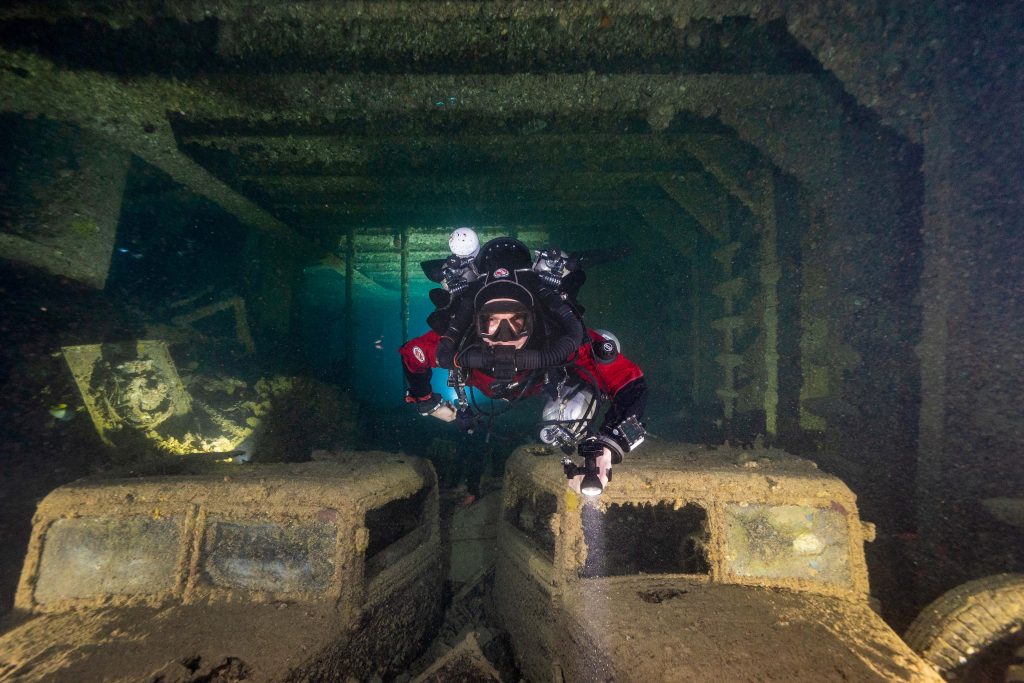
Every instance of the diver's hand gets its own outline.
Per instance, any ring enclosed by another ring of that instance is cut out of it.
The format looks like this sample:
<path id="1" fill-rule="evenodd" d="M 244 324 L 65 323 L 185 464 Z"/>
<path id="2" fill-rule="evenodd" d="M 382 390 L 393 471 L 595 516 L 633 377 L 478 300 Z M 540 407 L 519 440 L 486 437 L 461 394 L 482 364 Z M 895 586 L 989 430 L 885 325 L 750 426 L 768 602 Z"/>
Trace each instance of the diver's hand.
<path id="1" fill-rule="evenodd" d="M 597 458 L 595 462 L 598 469 L 598 477 L 603 487 L 607 487 L 610 477 L 612 465 L 612 452 L 606 446 L 603 450 L 602 455 Z M 568 487 L 578 494 L 581 494 L 581 484 L 584 474 L 579 474 L 568 480 Z"/>
<path id="2" fill-rule="evenodd" d="M 452 422 L 455 418 L 455 410 L 451 403 L 442 399 L 440 395 L 436 393 L 432 393 L 431 395 L 422 397 L 406 396 L 406 403 L 412 405 L 419 414 L 425 416 L 431 416 L 446 422 Z"/>
<path id="3" fill-rule="evenodd" d="M 434 412 L 430 413 L 430 416 L 445 422 L 451 422 L 456 420 L 456 411 L 453 405 L 449 401 L 445 401 Z"/>

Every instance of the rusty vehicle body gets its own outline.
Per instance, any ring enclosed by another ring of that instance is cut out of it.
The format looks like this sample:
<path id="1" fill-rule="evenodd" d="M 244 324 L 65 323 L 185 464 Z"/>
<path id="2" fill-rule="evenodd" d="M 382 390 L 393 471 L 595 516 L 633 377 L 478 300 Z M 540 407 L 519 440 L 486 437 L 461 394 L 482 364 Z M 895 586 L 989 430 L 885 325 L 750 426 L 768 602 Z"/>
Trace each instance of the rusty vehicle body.
<path id="1" fill-rule="evenodd" d="M 219 680 L 299 681 L 386 675 L 414 658 L 440 614 L 443 579 L 435 473 L 426 461 L 385 453 L 365 453 L 336 462 L 232 466 L 228 473 L 77 482 L 57 489 L 40 503 L 17 595 L 14 626 L 0 638 L 0 681 Z"/>
<path id="2" fill-rule="evenodd" d="M 873 527 L 859 520 L 855 496 L 842 482 L 803 460 L 776 450 L 742 450 L 660 442 L 650 444 L 616 468 L 604 495 L 588 500 L 568 490 L 557 456 L 537 447 L 523 447 L 508 460 L 496 569 L 495 600 L 498 616 L 511 635 L 523 673 L 534 683 L 542 681 L 937 681 L 942 680 L 871 610 L 863 543 L 873 537 Z"/>

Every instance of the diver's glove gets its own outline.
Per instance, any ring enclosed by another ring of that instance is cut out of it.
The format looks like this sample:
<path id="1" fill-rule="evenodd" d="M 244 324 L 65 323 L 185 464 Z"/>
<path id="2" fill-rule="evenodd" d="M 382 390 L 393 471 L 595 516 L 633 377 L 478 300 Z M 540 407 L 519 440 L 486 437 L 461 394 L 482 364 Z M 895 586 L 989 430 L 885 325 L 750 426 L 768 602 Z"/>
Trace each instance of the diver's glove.
<path id="1" fill-rule="evenodd" d="M 407 394 L 404 402 L 412 405 L 420 415 L 427 416 L 431 415 L 443 406 L 450 405 L 437 393 L 433 393 L 422 397 L 417 397 Z"/>

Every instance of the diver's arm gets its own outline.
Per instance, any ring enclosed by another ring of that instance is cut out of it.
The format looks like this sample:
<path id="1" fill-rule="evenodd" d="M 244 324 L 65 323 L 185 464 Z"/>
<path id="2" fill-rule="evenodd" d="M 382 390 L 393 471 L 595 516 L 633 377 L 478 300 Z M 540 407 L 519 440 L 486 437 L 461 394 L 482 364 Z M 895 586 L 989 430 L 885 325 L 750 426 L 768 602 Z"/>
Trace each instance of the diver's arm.
<path id="1" fill-rule="evenodd" d="M 614 349 L 611 357 L 595 357 L 595 343 L 605 341 L 604 337 L 591 330 L 589 334 L 591 343 L 581 345 L 575 363 L 581 371 L 581 376 L 595 382 L 600 390 L 611 396 L 611 405 L 607 411 L 595 438 L 603 443 L 612 454 L 615 463 L 621 462 L 622 456 L 640 445 L 643 441 L 645 432 L 641 421 L 646 407 L 647 388 L 643 373 L 637 364 Z"/>
<path id="2" fill-rule="evenodd" d="M 594 462 L 602 488 L 609 484 L 612 466 L 622 462 L 624 454 L 636 449 L 644 440 L 645 432 L 641 422 L 646 404 L 647 390 L 646 383 L 642 375 L 622 385 L 613 395 L 610 406 L 596 435 L 588 437 L 584 442 L 591 441 L 600 444 L 603 450 Z M 569 488 L 581 493 L 582 474 L 572 478 L 569 482 Z"/>
<path id="3" fill-rule="evenodd" d="M 404 372 L 408 388 L 407 395 L 417 401 L 423 401 L 430 397 L 432 392 L 431 381 L 431 372 L 415 373 L 411 372 L 406 368 Z"/>
<path id="4" fill-rule="evenodd" d="M 611 404 L 604 417 L 601 429 L 616 425 L 633 414 L 641 421 L 646 408 L 647 392 L 645 377 L 640 377 L 625 385 L 614 394 L 611 399 Z"/>
<path id="5" fill-rule="evenodd" d="M 624 454 L 636 448 L 643 442 L 645 434 L 642 423 L 647 397 L 647 389 L 645 379 L 641 376 L 629 382 L 618 390 L 612 397 L 611 404 L 604 417 L 602 425 L 598 431 L 598 439 L 611 449 L 614 462 L 619 462 Z"/>
<path id="6" fill-rule="evenodd" d="M 440 338 L 436 332 L 430 331 L 406 342 L 399 348 L 399 353 L 402 359 L 405 378 L 409 388 L 408 395 L 419 401 L 431 395 L 431 389 L 430 380 L 433 368 L 436 364 L 436 351 Z"/>
<path id="7" fill-rule="evenodd" d="M 436 353 L 439 337 L 436 332 L 431 331 L 402 345 L 399 350 L 403 363 L 403 369 L 408 387 L 405 402 L 411 405 L 422 415 L 428 415 L 449 422 L 454 420 L 456 416 L 454 408 L 438 394 L 433 393 L 431 385 L 432 370 L 436 362 Z"/>

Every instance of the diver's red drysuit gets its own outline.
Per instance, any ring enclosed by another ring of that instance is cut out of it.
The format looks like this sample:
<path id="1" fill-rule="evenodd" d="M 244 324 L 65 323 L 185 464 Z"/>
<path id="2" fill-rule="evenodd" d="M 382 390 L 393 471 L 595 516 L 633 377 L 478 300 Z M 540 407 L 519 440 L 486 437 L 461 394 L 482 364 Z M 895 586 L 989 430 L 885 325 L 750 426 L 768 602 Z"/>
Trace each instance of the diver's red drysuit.
<path id="1" fill-rule="evenodd" d="M 595 356 L 590 342 L 581 344 L 565 366 L 567 372 L 611 398 L 611 404 L 605 415 L 600 432 L 607 435 L 623 420 L 631 416 L 642 419 L 647 393 L 642 370 L 632 361 L 619 353 L 609 362 L 600 362 Z M 403 344 L 400 348 L 411 401 L 428 400 L 432 394 L 430 382 L 432 369 L 436 367 L 436 350 L 441 337 L 432 330 Z M 543 387 L 544 371 L 523 371 L 516 374 L 511 383 L 502 382 L 478 369 L 471 369 L 465 382 L 490 397 L 517 399 L 537 394 Z M 592 330 L 587 330 L 591 341 L 603 341 L 604 337 Z M 625 443 L 624 452 L 630 449 Z"/>

